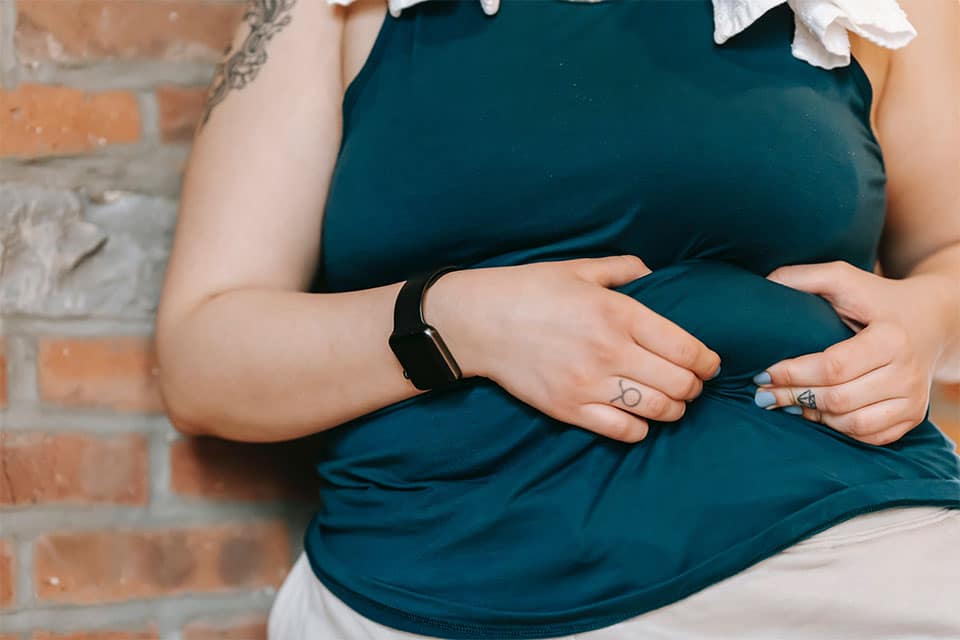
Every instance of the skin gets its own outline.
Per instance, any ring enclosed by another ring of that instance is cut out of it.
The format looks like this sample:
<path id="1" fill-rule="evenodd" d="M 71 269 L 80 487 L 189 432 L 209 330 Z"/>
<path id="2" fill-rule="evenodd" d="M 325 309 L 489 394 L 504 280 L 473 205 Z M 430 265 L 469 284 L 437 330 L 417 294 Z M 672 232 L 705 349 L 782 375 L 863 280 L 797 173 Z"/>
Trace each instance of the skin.
<path id="1" fill-rule="evenodd" d="M 932 380 L 960 382 L 960 129 L 960 4 L 952 0 L 899 0 L 919 34 L 909 46 L 891 53 L 858 39 L 854 52 L 867 72 L 877 96 L 873 112 L 874 129 L 883 150 L 888 176 L 888 213 L 879 255 L 883 276 L 857 270 L 845 263 L 788 266 L 777 269 L 767 277 L 784 285 L 823 296 L 853 328 L 863 328 L 855 336 L 824 351 L 778 362 L 768 368 L 770 383 L 761 385 L 757 395 L 762 401 L 775 399 L 767 408 L 798 406 L 805 418 L 820 421 L 859 440 L 878 446 L 895 442 L 925 418 Z"/>
<path id="2" fill-rule="evenodd" d="M 323 209 L 341 133 L 340 106 L 344 89 L 366 59 L 384 13 L 382 0 L 360 0 L 347 8 L 302 0 L 279 7 L 276 0 L 255 0 L 217 79 L 187 167 L 179 218 L 158 311 L 155 334 L 161 390 L 170 420 L 182 433 L 249 441 L 280 441 L 314 433 L 420 393 L 406 379 L 386 340 L 392 327 L 393 302 L 402 282 L 346 293 L 306 293 L 319 253 Z M 439 330 L 467 376 L 487 376 L 525 402 L 558 419 L 628 443 L 644 439 L 649 419 L 676 422 L 719 368 L 719 356 L 694 337 L 630 297 L 610 290 L 651 272 L 638 256 L 611 256 L 452 272 L 439 280 L 424 297 L 424 318 Z M 830 301 L 857 301 L 853 317 L 868 327 L 850 342 L 859 362 L 906 360 L 878 385 L 916 405 L 929 393 L 929 380 L 916 372 L 950 372 L 957 367 L 960 293 L 954 290 L 960 264 L 957 190 L 952 184 L 958 157 L 947 141 L 958 139 L 955 116 L 945 105 L 958 103 L 956 81 L 960 68 L 956 53 L 958 15 L 951 3 L 903 2 L 926 39 L 923 48 L 891 54 L 858 41 L 856 51 L 878 93 L 873 120 L 887 157 L 892 207 L 884 242 L 884 268 L 894 280 L 848 276 Z M 801 363 L 787 361 L 770 366 L 771 390 L 779 401 L 797 398 L 796 384 L 821 387 L 822 376 L 804 371 Z M 796 288 L 814 288 L 815 277 L 834 265 L 783 268 L 769 276 Z M 895 319 L 890 309 L 912 307 L 895 303 L 907 293 L 923 312 Z M 888 325 L 898 327 L 902 342 L 867 342 Z M 835 385 L 849 384 L 866 374 L 851 370 L 831 371 Z M 879 418 L 870 417 L 865 426 L 889 429 Z M 904 385 L 903 370 L 916 374 Z"/>

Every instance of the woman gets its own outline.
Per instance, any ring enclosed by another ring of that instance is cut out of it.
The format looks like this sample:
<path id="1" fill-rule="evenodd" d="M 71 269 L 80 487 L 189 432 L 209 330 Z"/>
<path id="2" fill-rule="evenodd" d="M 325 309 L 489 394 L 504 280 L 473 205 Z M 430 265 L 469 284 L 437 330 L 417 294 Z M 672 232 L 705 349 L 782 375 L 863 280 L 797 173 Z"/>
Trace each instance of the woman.
<path id="1" fill-rule="evenodd" d="M 402 2 L 390 8 L 375 0 L 339 7 L 295 0 L 258 0 L 220 70 L 186 175 L 182 208 L 156 327 L 163 391 L 172 422 L 181 432 L 265 443 L 323 432 L 322 504 L 305 535 L 305 552 L 278 595 L 269 626 L 272 638 L 956 638 L 960 632 L 960 466 L 952 444 L 926 416 L 932 379 L 960 380 L 960 192 L 956 178 L 960 159 L 960 6 L 951 0 L 796 0 L 541 2 Z M 449 348 L 393 341 L 418 308 Z M 402 285 L 436 276 L 421 298 Z M 853 58 L 843 47 L 853 32 Z"/>

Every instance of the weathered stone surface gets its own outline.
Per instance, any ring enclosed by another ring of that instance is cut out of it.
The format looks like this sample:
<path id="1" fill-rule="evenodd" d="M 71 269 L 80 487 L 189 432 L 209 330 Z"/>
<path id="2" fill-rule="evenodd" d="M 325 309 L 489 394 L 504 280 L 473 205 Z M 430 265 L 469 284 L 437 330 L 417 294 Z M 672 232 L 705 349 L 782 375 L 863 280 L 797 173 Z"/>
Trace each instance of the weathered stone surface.
<path id="1" fill-rule="evenodd" d="M 86 201 L 73 192 L 32 185 L 6 183 L 0 186 L 0 267 L 3 275 L 0 281 L 0 312 L 50 317 L 149 317 L 155 311 L 175 221 L 176 204 L 173 200 L 122 192 L 100 193 L 99 205 Z"/>
<path id="2" fill-rule="evenodd" d="M 94 194 L 105 191 L 119 190 L 176 198 L 179 192 L 182 173 L 189 151 L 187 145 L 135 145 L 131 147 L 120 147 L 85 156 L 37 158 L 27 161 L 20 159 L 0 159 L 0 183 L 10 182 L 38 184 L 65 189 L 82 189 L 85 193 Z"/>

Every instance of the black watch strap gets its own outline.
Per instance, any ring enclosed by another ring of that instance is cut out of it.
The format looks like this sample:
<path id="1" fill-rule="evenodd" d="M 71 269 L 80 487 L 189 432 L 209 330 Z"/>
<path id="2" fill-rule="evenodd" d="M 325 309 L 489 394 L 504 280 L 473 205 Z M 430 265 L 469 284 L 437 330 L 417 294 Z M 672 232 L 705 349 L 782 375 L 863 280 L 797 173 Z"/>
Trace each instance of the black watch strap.
<path id="1" fill-rule="evenodd" d="M 422 303 L 425 292 L 441 275 L 461 267 L 451 265 L 411 277 L 402 285 L 395 302 L 395 326 L 388 342 L 403 367 L 404 377 L 408 379 L 419 389 L 434 389 L 454 382 L 462 378 L 462 372 L 436 328 L 425 322 L 422 311 Z"/>
<path id="2" fill-rule="evenodd" d="M 423 318 L 422 307 L 422 300 L 427 288 L 443 274 L 462 268 L 456 265 L 449 265 L 411 277 L 403 284 L 396 298 L 394 317 L 394 333 L 401 334 L 420 333 L 427 324 Z"/>

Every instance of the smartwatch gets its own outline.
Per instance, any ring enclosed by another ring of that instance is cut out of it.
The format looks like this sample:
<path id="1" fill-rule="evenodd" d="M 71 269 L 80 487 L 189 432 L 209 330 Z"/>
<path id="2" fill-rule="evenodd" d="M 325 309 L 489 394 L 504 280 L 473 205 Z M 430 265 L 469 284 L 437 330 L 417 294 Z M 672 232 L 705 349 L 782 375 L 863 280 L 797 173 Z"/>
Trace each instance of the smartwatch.
<path id="1" fill-rule="evenodd" d="M 442 275 L 462 267 L 449 265 L 410 278 L 402 286 L 397 296 L 394 313 L 394 329 L 389 338 L 389 345 L 404 369 L 404 377 L 410 380 L 417 389 L 426 390 L 437 388 L 451 383 L 462 378 L 461 370 L 436 328 L 424 322 L 422 311 L 422 300 L 427 289 Z"/>

